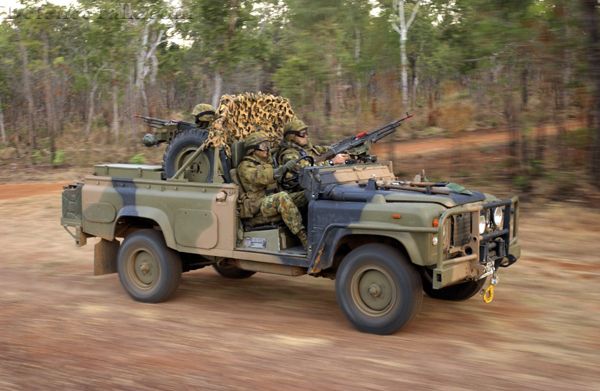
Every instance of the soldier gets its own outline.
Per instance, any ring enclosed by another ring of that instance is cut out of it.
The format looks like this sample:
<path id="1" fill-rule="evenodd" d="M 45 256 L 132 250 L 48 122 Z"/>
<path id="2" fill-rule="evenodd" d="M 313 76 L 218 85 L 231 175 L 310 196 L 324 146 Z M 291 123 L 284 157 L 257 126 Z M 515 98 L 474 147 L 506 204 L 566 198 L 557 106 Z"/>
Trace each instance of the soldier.
<path id="1" fill-rule="evenodd" d="M 263 132 L 257 132 L 248 136 L 245 141 L 246 155 L 237 168 L 237 172 L 244 194 L 241 200 L 240 215 L 243 219 L 261 215 L 265 217 L 272 217 L 280 214 L 283 220 L 292 233 L 299 238 L 303 246 L 307 249 L 307 234 L 302 222 L 302 217 L 296 204 L 302 204 L 306 202 L 301 192 L 291 195 L 285 192 L 277 192 L 276 184 L 284 174 L 295 166 L 295 161 L 291 161 L 277 168 L 273 167 L 270 158 L 270 144 L 267 134 Z"/>
<path id="2" fill-rule="evenodd" d="M 195 106 L 192 111 L 192 114 L 194 118 L 195 122 L 200 128 L 205 129 L 209 127 L 212 122 L 216 119 L 216 109 L 212 105 L 205 103 L 200 103 Z"/>
<path id="3" fill-rule="evenodd" d="M 318 146 L 312 145 L 308 138 L 307 126 L 303 121 L 294 116 L 289 122 L 284 125 L 283 139 L 280 145 L 277 156 L 277 160 L 280 165 L 284 165 L 290 161 L 296 161 L 302 157 L 308 156 L 315 158 L 328 150 L 328 146 Z M 345 154 L 337 154 L 333 159 L 320 163 L 326 165 L 344 164 L 349 159 L 349 155 Z M 299 166 L 304 167 L 310 164 L 306 159 L 299 162 Z"/>
<path id="4" fill-rule="evenodd" d="M 283 141 L 282 141 L 278 155 L 278 163 L 283 164 L 290 160 L 296 160 L 305 156 L 310 156 L 315 158 L 328 150 L 328 146 L 317 146 L 313 145 L 308 138 L 308 127 L 303 121 L 294 116 L 289 122 L 284 125 Z M 345 163 L 350 157 L 346 154 L 337 154 L 334 158 L 324 163 L 331 165 Z M 303 167 L 309 163 L 304 161 L 300 163 Z"/>

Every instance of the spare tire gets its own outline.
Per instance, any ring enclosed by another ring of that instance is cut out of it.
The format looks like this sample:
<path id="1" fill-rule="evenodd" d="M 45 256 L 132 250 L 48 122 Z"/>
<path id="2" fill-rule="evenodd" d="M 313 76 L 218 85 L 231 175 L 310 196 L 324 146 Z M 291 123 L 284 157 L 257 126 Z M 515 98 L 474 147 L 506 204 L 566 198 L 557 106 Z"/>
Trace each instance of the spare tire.
<path id="1" fill-rule="evenodd" d="M 198 147 L 204 143 L 208 136 L 208 131 L 204 129 L 186 129 L 176 135 L 166 149 L 163 158 L 163 166 L 166 178 L 172 178 L 192 154 L 196 151 Z M 213 162 L 212 149 L 208 149 L 200 154 L 194 163 L 186 171 L 185 177 L 192 182 L 212 182 Z"/>

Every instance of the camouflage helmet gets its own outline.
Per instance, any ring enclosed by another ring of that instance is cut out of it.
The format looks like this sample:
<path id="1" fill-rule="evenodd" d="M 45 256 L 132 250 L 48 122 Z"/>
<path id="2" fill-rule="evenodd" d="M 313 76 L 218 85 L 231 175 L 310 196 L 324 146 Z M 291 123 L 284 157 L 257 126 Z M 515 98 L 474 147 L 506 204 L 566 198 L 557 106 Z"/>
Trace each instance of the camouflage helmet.
<path id="1" fill-rule="evenodd" d="M 212 105 L 205 103 L 200 103 L 195 106 L 192 111 L 192 114 L 197 122 L 210 122 L 216 119 L 216 109 Z"/>
<path id="2" fill-rule="evenodd" d="M 266 141 L 270 141 L 268 136 L 265 132 L 261 131 L 260 131 L 250 134 L 245 140 L 245 149 L 247 153 L 257 149 L 260 144 Z"/>
<path id="3" fill-rule="evenodd" d="M 296 135 L 303 130 L 305 130 L 308 128 L 306 124 L 301 120 L 297 117 L 294 117 L 284 125 L 283 133 L 284 137 L 289 134 L 293 134 Z"/>

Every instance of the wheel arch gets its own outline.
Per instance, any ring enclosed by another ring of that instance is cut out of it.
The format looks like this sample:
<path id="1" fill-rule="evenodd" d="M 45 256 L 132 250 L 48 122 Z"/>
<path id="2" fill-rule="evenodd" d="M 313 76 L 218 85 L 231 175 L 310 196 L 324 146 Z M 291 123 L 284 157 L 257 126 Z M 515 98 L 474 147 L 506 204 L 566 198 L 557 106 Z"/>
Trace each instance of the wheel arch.
<path id="1" fill-rule="evenodd" d="M 167 247 L 174 249 L 176 248 L 173 232 L 167 214 L 157 208 L 141 206 L 126 206 L 120 210 L 115 221 L 113 232 L 115 237 L 124 237 L 128 234 L 139 229 L 158 228 L 162 233 Z"/>
<path id="2" fill-rule="evenodd" d="M 322 271 L 336 271 L 345 256 L 353 250 L 363 245 L 370 243 L 379 243 L 386 244 L 399 251 L 406 257 L 408 261 L 414 264 L 419 262 L 422 257 L 417 245 L 412 237 L 409 233 L 399 232 L 381 232 L 373 233 L 344 228 L 338 228 L 329 231 L 326 235 L 319 248 L 312 253 L 315 254 L 311 263 L 311 273 L 318 273 Z"/>

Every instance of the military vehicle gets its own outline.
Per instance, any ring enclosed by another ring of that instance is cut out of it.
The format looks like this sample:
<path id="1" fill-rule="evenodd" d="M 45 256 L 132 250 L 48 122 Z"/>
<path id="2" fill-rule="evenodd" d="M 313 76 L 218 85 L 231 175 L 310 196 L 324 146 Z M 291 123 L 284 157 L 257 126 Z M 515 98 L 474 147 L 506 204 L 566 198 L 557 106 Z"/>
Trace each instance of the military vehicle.
<path id="1" fill-rule="evenodd" d="M 405 326 L 419 311 L 424 293 L 436 299 L 460 301 L 481 293 L 485 301 L 492 301 L 499 268 L 512 265 L 520 256 L 518 237 L 518 198 L 502 200 L 491 195 L 469 190 L 455 184 L 430 182 L 422 175 L 410 181 L 396 179 L 390 163 L 378 163 L 371 157 L 355 164 L 305 167 L 297 178 L 309 202 L 304 218 L 309 236 L 309 248 L 302 247 L 296 237 L 290 233 L 279 217 L 239 219 L 238 200 L 244 190 L 238 185 L 236 168 L 244 153 L 243 140 L 229 145 L 229 156 L 221 148 L 197 149 L 174 175 L 167 178 L 161 165 L 100 164 L 82 181 L 65 187 L 62 196 L 62 224 L 81 247 L 91 238 L 99 238 L 94 250 L 94 275 L 117 272 L 125 290 L 134 300 L 156 303 L 169 299 L 178 287 L 182 273 L 211 265 L 225 278 L 247 278 L 258 272 L 295 276 L 307 275 L 335 279 L 336 296 L 343 313 L 358 330 L 379 334 L 391 334 Z M 193 177 L 185 174 L 193 169 Z"/>

